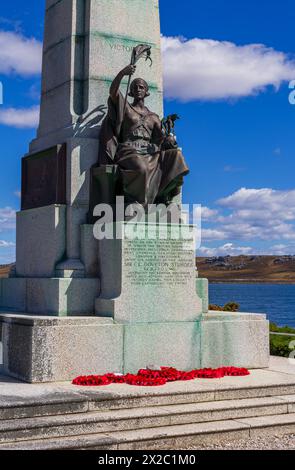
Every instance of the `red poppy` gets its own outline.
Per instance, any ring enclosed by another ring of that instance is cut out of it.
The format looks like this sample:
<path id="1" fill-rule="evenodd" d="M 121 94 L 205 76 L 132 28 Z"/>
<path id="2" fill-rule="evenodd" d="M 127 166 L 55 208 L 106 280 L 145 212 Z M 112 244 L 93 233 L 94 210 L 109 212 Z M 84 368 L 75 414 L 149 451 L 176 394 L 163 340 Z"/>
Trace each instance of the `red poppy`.
<path id="1" fill-rule="evenodd" d="M 99 386 L 108 385 L 112 383 L 123 383 L 136 386 L 157 386 L 164 385 L 168 382 L 193 380 L 199 378 L 203 378 L 207 379 L 212 378 L 221 378 L 227 376 L 245 376 L 251 374 L 246 368 L 227 367 L 223 367 L 215 369 L 208 368 L 189 371 L 180 371 L 171 367 L 162 367 L 158 370 L 140 369 L 136 375 L 134 374 L 118 375 L 111 373 L 103 375 L 81 376 L 78 377 L 73 380 L 72 384 L 80 386 Z"/>

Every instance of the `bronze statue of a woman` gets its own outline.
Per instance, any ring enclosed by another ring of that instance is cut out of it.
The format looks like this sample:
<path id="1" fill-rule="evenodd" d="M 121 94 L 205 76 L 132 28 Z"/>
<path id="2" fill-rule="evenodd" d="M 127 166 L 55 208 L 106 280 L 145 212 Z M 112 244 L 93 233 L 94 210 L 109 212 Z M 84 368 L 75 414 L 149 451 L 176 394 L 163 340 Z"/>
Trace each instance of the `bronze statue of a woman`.
<path id="1" fill-rule="evenodd" d="M 132 76 L 136 70 L 136 66 L 128 64 L 116 77 L 111 85 L 108 106 L 108 113 L 102 125 L 100 136 L 99 165 L 112 163 L 118 165 L 123 192 L 127 203 L 139 203 L 145 207 L 149 204 L 160 203 L 169 204 L 174 197 L 179 194 L 183 181 L 183 177 L 189 172 L 188 168 L 173 136 L 165 136 L 159 116 L 148 109 L 145 105 L 145 98 L 149 96 L 149 88 L 145 80 L 139 78 L 134 80 L 131 84 L 129 96 L 133 97 L 133 103 L 126 102 L 119 89 L 123 76 Z"/>

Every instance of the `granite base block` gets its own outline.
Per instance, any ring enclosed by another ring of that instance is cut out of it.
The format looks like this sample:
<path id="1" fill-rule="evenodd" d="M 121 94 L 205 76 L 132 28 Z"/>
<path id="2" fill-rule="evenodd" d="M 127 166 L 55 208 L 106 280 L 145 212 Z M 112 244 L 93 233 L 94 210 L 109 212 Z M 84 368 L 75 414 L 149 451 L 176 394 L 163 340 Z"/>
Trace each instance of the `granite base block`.
<path id="1" fill-rule="evenodd" d="M 16 311 L 24 312 L 26 309 L 26 279 L 20 278 L 5 278 L 1 280 L 1 287 L 0 308 L 4 308 Z"/>
<path id="2" fill-rule="evenodd" d="M 192 322 L 176 322 L 124 325 L 124 372 L 135 372 L 140 368 L 144 368 L 149 365 L 165 366 L 172 366 L 182 370 L 189 370 L 200 368 L 229 366 L 244 367 L 251 369 L 269 367 L 269 323 L 264 315 L 221 312 L 217 314 L 211 313 L 202 315 L 200 321 Z"/>
<path id="3" fill-rule="evenodd" d="M 85 224 L 80 227 L 81 233 L 81 260 L 84 266 L 85 272 L 85 277 L 99 277 L 98 251 L 98 241 L 94 238 L 93 229 L 93 225 Z"/>
<path id="4" fill-rule="evenodd" d="M 52 278 L 48 279 L 34 278 L 10 278 L 2 280 L 2 295 L 0 301 L 0 308 L 12 311 L 23 312 L 29 314 L 59 316 L 87 316 L 94 315 L 95 303 L 95 299 L 100 288 L 99 279 L 66 279 Z"/>
<path id="5" fill-rule="evenodd" d="M 17 213 L 17 224 L 16 231 L 17 235 L 16 252 L 16 274 L 20 277 L 53 277 L 55 273 L 55 266 L 61 260 L 65 253 L 66 247 L 66 206 L 62 205 L 51 205 L 49 206 L 26 210 Z"/>
<path id="6" fill-rule="evenodd" d="M 89 208 L 90 180 L 91 168 L 97 162 L 98 148 L 98 138 L 94 139 L 88 138 L 76 138 L 66 140 L 67 146 L 67 161 L 68 165 L 67 172 L 67 250 L 67 257 L 70 259 L 75 258 L 79 259 L 81 255 L 81 235 L 80 228 L 86 221 Z"/>
<path id="7" fill-rule="evenodd" d="M 208 313 L 209 303 L 209 294 L 208 290 L 209 288 L 209 284 L 208 279 L 204 278 L 196 278 L 196 290 L 197 294 L 202 301 L 202 312 L 204 313 Z"/>
<path id="8" fill-rule="evenodd" d="M 101 284 L 100 296 L 96 300 L 96 306 L 95 311 L 98 316 L 112 316 L 116 322 L 124 324 L 144 323 L 185 322 L 192 322 L 197 321 L 202 313 L 202 301 L 196 292 L 195 275 L 195 248 L 194 233 L 191 226 L 183 224 L 162 224 L 128 222 L 107 225 L 110 234 L 121 235 L 116 239 L 104 239 L 99 241 L 99 264 Z"/>
<path id="9" fill-rule="evenodd" d="M 269 346 L 269 323 L 266 319 L 266 315 L 220 312 L 216 313 L 210 312 L 203 316 L 201 327 L 201 349 L 202 353 L 201 366 L 214 368 L 222 366 L 231 366 L 251 368 L 268 368 L 270 355 Z"/>
<path id="10" fill-rule="evenodd" d="M 192 370 L 200 367 L 201 361 L 201 337 L 200 322 L 182 322 L 156 323 L 129 325 L 124 325 L 124 372 L 136 373 L 141 368 L 145 368 L 152 365 L 161 366 L 170 366 L 175 367 L 181 370 Z"/>
<path id="11" fill-rule="evenodd" d="M 3 363 L 4 373 L 30 383 L 64 381 L 73 380 L 77 375 L 102 374 L 110 371 L 121 372 L 123 361 L 123 331 L 121 326 L 113 324 L 112 320 L 100 318 L 59 318 L 5 315 L 0 315 L 0 321 L 3 327 Z"/>
<path id="12" fill-rule="evenodd" d="M 2 328 L 4 369 L 7 374 L 29 382 L 44 382 L 70 380 L 78 375 L 91 374 L 102 374 L 107 372 L 136 373 L 138 369 L 150 366 L 171 366 L 183 370 L 191 370 L 196 368 L 229 366 L 246 367 L 250 369 L 269 367 L 269 326 L 264 315 L 232 314 L 222 312 L 217 314 L 210 313 L 202 317 L 199 321 L 191 322 L 143 323 L 121 325 L 114 323 L 113 319 L 101 317 L 75 317 L 55 318 L 47 316 L 33 316 L 8 313 L 0 313 L 0 324 Z"/>

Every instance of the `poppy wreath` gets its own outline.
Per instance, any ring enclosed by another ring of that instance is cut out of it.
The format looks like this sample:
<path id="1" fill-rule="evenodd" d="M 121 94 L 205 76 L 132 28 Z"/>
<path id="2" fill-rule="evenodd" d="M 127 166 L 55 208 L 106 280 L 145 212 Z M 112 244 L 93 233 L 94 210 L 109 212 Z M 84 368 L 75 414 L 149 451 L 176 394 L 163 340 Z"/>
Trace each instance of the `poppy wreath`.
<path id="1" fill-rule="evenodd" d="M 110 373 L 102 375 L 79 376 L 72 381 L 72 385 L 85 386 L 102 386 L 114 383 L 123 383 L 135 386 L 159 386 L 164 385 L 169 382 L 195 380 L 193 379 L 203 378 L 207 379 L 220 378 L 227 376 L 245 376 L 250 374 L 249 370 L 244 368 L 228 367 L 223 367 L 215 369 L 208 368 L 189 371 L 180 371 L 171 367 L 163 367 L 159 370 L 140 369 L 136 375 L 132 374 L 118 375 Z"/>

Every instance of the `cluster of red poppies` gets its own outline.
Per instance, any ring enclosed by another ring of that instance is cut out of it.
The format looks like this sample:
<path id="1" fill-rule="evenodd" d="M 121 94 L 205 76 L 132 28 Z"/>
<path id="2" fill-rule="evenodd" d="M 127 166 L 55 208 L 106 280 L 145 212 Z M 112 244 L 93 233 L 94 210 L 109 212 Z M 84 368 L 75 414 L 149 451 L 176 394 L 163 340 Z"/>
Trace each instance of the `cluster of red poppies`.
<path id="1" fill-rule="evenodd" d="M 111 374 L 86 376 L 80 376 L 74 379 L 72 383 L 75 385 L 84 386 L 97 386 L 108 385 L 114 383 L 124 383 L 129 385 L 142 386 L 157 386 L 164 385 L 168 382 L 193 380 L 199 378 L 221 378 L 227 376 L 245 376 L 251 374 L 246 368 L 227 367 L 223 367 L 216 369 L 198 369 L 187 372 L 178 370 L 170 367 L 161 367 L 161 370 L 156 370 L 142 369 L 138 371 L 137 375 L 130 374 L 122 375 Z"/>

